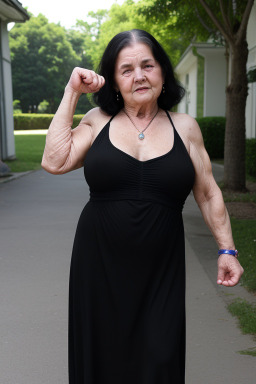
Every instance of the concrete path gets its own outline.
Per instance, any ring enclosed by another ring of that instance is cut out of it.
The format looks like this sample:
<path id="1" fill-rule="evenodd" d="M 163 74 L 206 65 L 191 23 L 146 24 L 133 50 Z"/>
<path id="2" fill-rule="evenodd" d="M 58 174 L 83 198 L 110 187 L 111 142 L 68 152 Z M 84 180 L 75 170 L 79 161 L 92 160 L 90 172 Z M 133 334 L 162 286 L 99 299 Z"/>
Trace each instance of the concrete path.
<path id="1" fill-rule="evenodd" d="M 83 178 L 82 169 L 62 176 L 54 176 L 42 171 L 33 172 L 18 179 L 0 185 L 0 312 L 0 384 L 67 384 L 67 338 L 68 280 L 71 250 L 77 222 L 82 209 L 88 198 L 88 189 Z M 251 337 L 242 335 L 234 318 L 226 311 L 226 299 L 230 295 L 249 295 L 241 287 L 233 288 L 219 288 L 216 284 L 216 246 L 207 229 L 192 196 L 189 196 L 184 211 L 184 220 L 186 232 L 187 278 L 187 384 L 254 384 L 256 380 L 256 361 L 254 357 L 241 355 L 238 351 L 256 346 Z M 222 168 L 216 167 L 216 176 L 221 178 Z"/>

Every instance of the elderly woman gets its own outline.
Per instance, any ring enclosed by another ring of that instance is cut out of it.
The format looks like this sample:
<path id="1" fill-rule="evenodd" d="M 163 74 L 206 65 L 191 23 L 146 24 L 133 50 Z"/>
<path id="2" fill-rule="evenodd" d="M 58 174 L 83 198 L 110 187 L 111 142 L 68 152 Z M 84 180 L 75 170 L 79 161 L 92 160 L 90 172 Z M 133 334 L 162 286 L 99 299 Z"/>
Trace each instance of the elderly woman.
<path id="1" fill-rule="evenodd" d="M 90 198 L 80 217 L 75 238 L 71 262 L 69 302 L 69 384 L 184 384 L 185 358 L 185 262 L 182 211 L 185 200 L 192 189 L 205 221 L 211 230 L 219 248 L 217 283 L 226 286 L 235 286 L 244 271 L 238 262 L 229 219 L 220 190 L 214 180 L 200 130 L 195 120 L 186 114 L 170 112 L 171 108 L 180 101 L 184 93 L 183 89 L 175 80 L 170 61 L 159 43 L 147 32 L 140 30 L 131 30 L 117 35 L 110 41 L 102 58 L 98 75 L 90 70 L 75 68 L 66 87 L 63 99 L 49 129 L 42 164 L 43 168 L 52 174 L 62 174 L 84 166 L 84 174 L 90 188 Z M 91 110 L 84 117 L 77 128 L 71 129 L 73 115 L 81 93 L 94 93 L 95 100 L 99 107 Z"/>

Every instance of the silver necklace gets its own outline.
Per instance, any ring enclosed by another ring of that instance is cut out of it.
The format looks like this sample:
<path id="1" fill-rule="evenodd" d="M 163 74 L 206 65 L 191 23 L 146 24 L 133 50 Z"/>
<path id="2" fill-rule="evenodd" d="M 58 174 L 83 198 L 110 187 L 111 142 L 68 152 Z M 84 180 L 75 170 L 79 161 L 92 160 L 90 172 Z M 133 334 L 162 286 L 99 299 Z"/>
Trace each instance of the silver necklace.
<path id="1" fill-rule="evenodd" d="M 158 113 L 159 112 L 159 108 L 156 113 L 151 120 L 143 130 L 141 131 L 137 128 L 135 124 L 131 118 L 125 110 L 126 109 L 123 109 L 125 114 L 126 114 L 129 119 L 136 129 L 140 132 L 138 136 L 139 139 L 142 140 L 143 140 L 145 136 L 143 132 L 147 129 L 154 119 Z"/>

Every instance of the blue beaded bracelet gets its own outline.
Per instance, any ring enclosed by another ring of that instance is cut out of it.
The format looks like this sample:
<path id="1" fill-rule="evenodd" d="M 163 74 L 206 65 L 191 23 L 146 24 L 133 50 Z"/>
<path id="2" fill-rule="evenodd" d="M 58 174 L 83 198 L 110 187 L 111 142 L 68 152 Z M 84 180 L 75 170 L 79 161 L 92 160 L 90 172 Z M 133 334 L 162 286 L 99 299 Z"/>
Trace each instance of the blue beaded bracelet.
<path id="1" fill-rule="evenodd" d="M 232 255 L 237 258 L 238 256 L 238 251 L 236 250 L 220 249 L 218 252 L 218 255 L 224 254 L 228 254 Z"/>

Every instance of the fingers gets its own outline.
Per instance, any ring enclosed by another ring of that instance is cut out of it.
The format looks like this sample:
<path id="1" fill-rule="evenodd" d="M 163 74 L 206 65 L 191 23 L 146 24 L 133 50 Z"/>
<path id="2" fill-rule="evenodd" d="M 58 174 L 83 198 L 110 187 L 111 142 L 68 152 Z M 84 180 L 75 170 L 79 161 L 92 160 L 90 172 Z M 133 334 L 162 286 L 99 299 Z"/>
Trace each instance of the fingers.
<path id="1" fill-rule="evenodd" d="M 76 67 L 73 71 L 70 78 L 66 88 L 70 89 L 80 94 L 85 93 L 93 93 L 99 91 L 101 87 L 102 88 L 105 83 L 105 78 L 95 73 L 94 71 L 78 67 Z"/>
<path id="2" fill-rule="evenodd" d="M 219 280 L 217 281 L 218 284 L 223 285 L 229 287 L 231 287 L 237 285 L 239 282 L 240 278 L 241 277 L 237 276 L 230 277 L 228 273 L 227 276 L 221 281 Z M 218 282 L 219 281 L 219 283 Z"/>
<path id="3" fill-rule="evenodd" d="M 229 287 L 230 287 L 234 286 L 238 284 L 242 275 L 244 271 L 237 259 L 233 258 L 233 256 L 225 256 L 221 256 L 218 261 L 218 269 L 217 284 L 222 285 Z"/>
<path id="4" fill-rule="evenodd" d="M 82 79 L 83 82 L 91 92 L 96 92 L 105 84 L 105 80 L 104 77 L 97 74 L 94 71 L 90 70 L 83 70 L 80 75 Z"/>
<path id="5" fill-rule="evenodd" d="M 217 284 L 222 284 L 222 283 L 225 279 L 225 273 L 224 269 L 223 269 L 219 267 L 218 269 Z"/>

